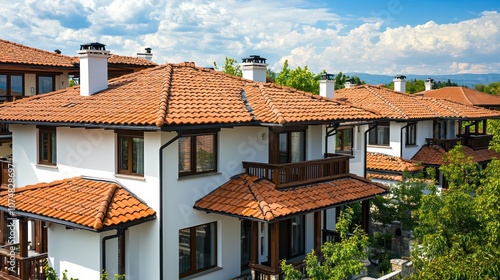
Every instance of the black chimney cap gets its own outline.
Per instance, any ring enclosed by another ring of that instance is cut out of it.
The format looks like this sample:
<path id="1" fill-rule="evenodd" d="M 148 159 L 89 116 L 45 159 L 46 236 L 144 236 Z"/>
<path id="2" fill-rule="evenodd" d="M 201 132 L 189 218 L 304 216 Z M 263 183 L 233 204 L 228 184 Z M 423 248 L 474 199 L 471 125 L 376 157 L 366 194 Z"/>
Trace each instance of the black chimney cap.
<path id="1" fill-rule="evenodd" d="M 426 82 L 434 82 L 434 79 L 433 79 L 429 77 L 429 78 L 426 79 Z"/>
<path id="2" fill-rule="evenodd" d="M 266 63 L 266 58 L 261 57 L 258 55 L 250 55 L 250 57 L 246 58 L 242 58 L 242 62 L 245 63 Z"/>
<path id="3" fill-rule="evenodd" d="M 397 79 L 406 79 L 406 76 L 399 74 L 398 74 L 394 77 Z"/>
<path id="4" fill-rule="evenodd" d="M 61 54 L 61 51 L 58 49 L 57 49 L 53 51 L 57 54 Z"/>
<path id="5" fill-rule="evenodd" d="M 334 80 L 335 75 L 334 74 L 324 73 L 322 74 L 321 75 L 320 80 Z"/>
<path id="6" fill-rule="evenodd" d="M 105 51 L 105 45 L 98 42 L 94 42 L 96 43 L 89 43 L 83 44 L 80 46 L 80 50 L 100 50 Z"/>
<path id="7" fill-rule="evenodd" d="M 147 54 L 151 53 L 152 49 L 148 47 L 146 48 L 145 49 L 146 53 L 149 53 Z"/>

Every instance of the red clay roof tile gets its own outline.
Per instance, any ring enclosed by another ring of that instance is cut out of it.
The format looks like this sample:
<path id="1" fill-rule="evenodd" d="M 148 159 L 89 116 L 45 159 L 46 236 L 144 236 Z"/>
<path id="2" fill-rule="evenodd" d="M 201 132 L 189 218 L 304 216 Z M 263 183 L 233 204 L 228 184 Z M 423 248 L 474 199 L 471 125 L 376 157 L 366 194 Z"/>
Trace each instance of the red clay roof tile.
<path id="1" fill-rule="evenodd" d="M 376 170 L 380 170 L 402 172 L 406 171 L 411 172 L 422 170 L 424 167 L 417 162 L 419 161 L 407 160 L 400 157 L 387 155 L 386 154 L 378 153 L 368 152 L 366 157 L 367 165 L 367 169 Z"/>
<path id="2" fill-rule="evenodd" d="M 34 214 L 41 217 L 45 217 L 75 224 L 94 231 L 102 231 L 109 227 L 132 222 L 138 222 L 150 220 L 155 218 L 156 212 L 146 205 L 116 182 L 103 181 L 81 177 L 76 177 L 68 179 L 55 181 L 51 183 L 40 183 L 15 189 L 15 209 L 19 214 L 26 213 Z M 0 206 L 7 208 L 9 204 L 8 197 L 4 191 L 0 198 Z"/>
<path id="3" fill-rule="evenodd" d="M 271 181 L 246 174 L 241 174 L 234 177 L 218 188 L 196 202 L 194 208 L 200 210 L 238 216 L 244 218 L 250 218 L 263 221 L 270 221 L 292 215 L 316 210 L 327 207 L 333 207 L 338 204 L 368 199 L 376 195 L 383 194 L 388 191 L 388 187 L 351 174 L 338 179 L 296 187 L 277 189 Z"/>
<path id="4" fill-rule="evenodd" d="M 344 102 L 340 102 L 292 89 L 271 84 L 263 84 L 194 66 L 193 62 L 163 65 L 126 75 L 109 81 L 109 88 L 91 96 L 80 96 L 78 87 L 73 87 L 4 104 L 0 108 L 0 120 L 9 121 L 36 122 L 78 123 L 105 125 L 143 125 L 150 126 L 212 124 L 230 124 L 260 122 L 281 124 L 286 123 L 314 122 L 323 123 L 338 120 L 363 120 L 380 118 L 376 114 Z"/>
<path id="5" fill-rule="evenodd" d="M 493 95 L 467 88 L 461 87 L 443 87 L 443 88 L 421 92 L 417 94 L 419 94 L 428 97 L 441 99 L 445 99 L 456 102 L 466 105 L 483 106 L 500 106 L 500 96 Z"/>
<path id="6" fill-rule="evenodd" d="M 394 91 L 380 86 L 365 85 L 361 85 L 355 87 L 337 90 L 335 94 L 336 99 L 348 100 L 357 106 L 380 113 L 384 118 L 408 120 L 415 119 L 455 118 L 500 118 L 500 112 L 486 109 L 478 107 L 468 106 L 448 100 L 431 98 Z"/>
<path id="7" fill-rule="evenodd" d="M 443 165 L 443 157 L 447 152 L 441 147 L 437 145 L 425 145 L 415 154 L 412 160 L 420 162 L 427 165 Z M 500 153 L 498 153 L 493 150 L 488 149 L 474 150 L 471 148 L 463 145 L 463 152 L 466 157 L 472 156 L 475 162 L 483 162 L 488 161 L 494 158 L 500 159 Z"/>

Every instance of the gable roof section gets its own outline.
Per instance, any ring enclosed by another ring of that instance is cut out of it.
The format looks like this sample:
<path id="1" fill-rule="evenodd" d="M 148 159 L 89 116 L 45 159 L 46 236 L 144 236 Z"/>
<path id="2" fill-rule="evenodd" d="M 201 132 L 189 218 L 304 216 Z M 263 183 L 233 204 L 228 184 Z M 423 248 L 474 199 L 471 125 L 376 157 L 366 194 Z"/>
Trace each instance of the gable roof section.
<path id="1" fill-rule="evenodd" d="M 447 152 L 441 147 L 437 145 L 425 145 L 413 156 L 412 160 L 420 162 L 427 165 L 443 165 L 443 157 Z M 500 153 L 498 153 L 493 150 L 488 149 L 474 150 L 471 148 L 463 145 L 463 152 L 466 157 L 472 156 L 475 162 L 479 163 L 488 161 L 494 158 L 500 159 Z"/>
<path id="2" fill-rule="evenodd" d="M 152 61 L 137 57 L 125 56 L 115 54 L 111 54 L 109 58 L 108 59 L 108 64 L 113 65 L 126 65 L 145 66 L 157 66 L 158 64 Z M 79 65 L 80 60 L 78 56 L 74 56 L 70 58 L 72 59 L 71 60 L 74 65 Z"/>
<path id="3" fill-rule="evenodd" d="M 500 118 L 500 112 L 477 107 L 468 106 L 452 101 L 425 97 L 403 93 L 387 89 L 381 86 L 363 85 L 335 91 L 335 99 L 347 99 L 355 105 L 370 110 L 380 113 L 385 118 L 399 120 L 431 119 L 440 118 Z"/>
<path id="4" fill-rule="evenodd" d="M 20 216 L 27 216 L 79 228 L 95 231 L 103 231 L 111 229 L 117 226 L 129 226 L 155 219 L 156 215 L 155 211 L 142 202 L 131 193 L 116 182 L 106 181 L 81 177 L 76 177 L 47 183 L 40 183 L 16 189 L 14 194 L 15 204 L 15 213 Z M 0 208 L 6 212 L 9 206 L 9 199 L 6 191 L 0 197 Z"/>
<path id="5" fill-rule="evenodd" d="M 425 168 L 416 161 L 412 160 L 407 160 L 400 157 L 387 155 L 380 153 L 367 152 L 366 158 L 367 164 L 367 169 L 374 170 L 388 171 L 399 172 L 412 172 L 421 170 Z"/>
<path id="6" fill-rule="evenodd" d="M 302 214 L 357 201 L 369 199 L 375 196 L 388 192 L 388 187 L 351 174 L 338 179 L 295 187 L 279 189 L 270 181 L 246 174 L 241 174 L 233 177 L 227 182 L 196 202 L 194 208 L 202 211 L 213 212 L 242 218 L 268 222 L 272 222 L 283 219 L 293 215 Z"/>
<path id="7" fill-rule="evenodd" d="M 457 102 L 465 105 L 486 106 L 488 105 L 493 106 L 500 106 L 500 96 L 493 95 L 471 89 L 462 87 L 443 87 L 443 88 L 421 92 L 420 94 L 426 97 L 430 97 L 435 98 L 444 99 Z"/>
<path id="8" fill-rule="evenodd" d="M 110 80 L 108 89 L 88 97 L 79 95 L 79 87 L 73 87 L 0 105 L 0 121 L 11 122 L 29 122 L 108 125 L 141 125 L 157 127 L 179 125 L 262 123 L 279 124 L 309 122 L 321 123 L 340 120 L 363 120 L 379 118 L 377 114 L 354 106 L 345 102 L 340 102 L 273 84 L 263 84 L 195 66 L 193 62 L 192 63 L 168 64 L 147 69 Z"/>
<path id="9" fill-rule="evenodd" d="M 65 67 L 74 68 L 74 64 L 72 62 L 70 57 L 64 55 L 46 51 L 26 46 L 5 40 L 0 39 L 0 63 L 26 64 L 29 65 L 50 66 L 57 67 Z"/>

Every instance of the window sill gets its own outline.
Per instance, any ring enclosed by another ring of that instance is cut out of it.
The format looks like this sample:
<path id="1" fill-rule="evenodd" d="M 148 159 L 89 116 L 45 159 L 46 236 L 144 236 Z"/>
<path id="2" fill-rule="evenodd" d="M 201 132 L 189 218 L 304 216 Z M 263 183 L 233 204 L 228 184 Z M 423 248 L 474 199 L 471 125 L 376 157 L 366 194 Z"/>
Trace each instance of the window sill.
<path id="1" fill-rule="evenodd" d="M 57 170 L 58 169 L 57 165 L 41 164 L 39 163 L 35 165 L 36 167 L 40 168 L 55 169 Z"/>
<path id="2" fill-rule="evenodd" d="M 196 273 L 179 279 L 184 280 L 188 280 L 198 278 L 198 277 L 212 273 L 216 271 L 222 270 L 222 267 L 215 267 L 198 273 Z"/>
<path id="3" fill-rule="evenodd" d="M 190 175 L 182 176 L 178 177 L 178 181 L 180 181 L 184 180 L 197 178 L 208 177 L 217 175 L 221 175 L 223 173 L 219 172 L 208 172 L 210 173 L 206 173 Z"/>
<path id="4" fill-rule="evenodd" d="M 408 148 L 417 147 L 419 146 L 415 144 L 407 144 L 409 145 L 405 145 L 405 147 L 410 147 Z"/>
<path id="5" fill-rule="evenodd" d="M 367 145 L 367 147 L 374 148 L 382 148 L 387 149 L 391 149 L 393 148 L 389 145 Z"/>
<path id="6" fill-rule="evenodd" d="M 135 175 L 121 174 L 116 173 L 116 174 L 113 175 L 117 178 L 130 179 L 134 180 L 145 181 L 145 180 L 144 176 Z"/>

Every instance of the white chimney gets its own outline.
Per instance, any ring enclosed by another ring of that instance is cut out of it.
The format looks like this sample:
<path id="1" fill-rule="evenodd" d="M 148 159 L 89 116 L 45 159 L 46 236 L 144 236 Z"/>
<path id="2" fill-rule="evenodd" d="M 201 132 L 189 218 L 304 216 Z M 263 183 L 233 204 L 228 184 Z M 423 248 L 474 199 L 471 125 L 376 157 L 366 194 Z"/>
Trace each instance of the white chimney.
<path id="1" fill-rule="evenodd" d="M 81 45 L 80 50 L 78 53 L 80 61 L 80 77 L 79 81 L 80 85 L 80 96 L 89 96 L 108 88 L 108 69 L 107 60 L 110 56 L 110 52 L 105 50 L 105 45 L 95 42 L 97 43 L 90 43 Z"/>
<path id="2" fill-rule="evenodd" d="M 433 79 L 429 77 L 429 79 L 428 77 L 425 81 L 425 91 L 427 91 L 431 90 L 434 83 L 434 79 Z"/>
<path id="3" fill-rule="evenodd" d="M 350 82 L 352 81 L 350 80 L 346 80 L 345 84 L 344 82 L 344 87 L 346 88 L 350 88 L 355 86 L 355 84 Z"/>
<path id="4" fill-rule="evenodd" d="M 394 79 L 393 78 L 394 86 L 394 90 L 397 91 L 402 92 L 406 92 L 406 76 L 397 74 L 399 75 L 396 75 Z"/>
<path id="5" fill-rule="evenodd" d="M 243 78 L 251 80 L 258 82 L 266 82 L 266 75 L 267 69 L 266 58 L 263 58 L 258 55 L 252 55 L 248 58 L 243 58 L 241 63 L 242 71 Z"/>
<path id="6" fill-rule="evenodd" d="M 335 82 L 334 75 L 332 74 L 323 73 L 321 75 L 319 83 L 320 83 L 320 96 L 331 98 L 333 99 L 334 98 L 334 94 Z"/>
<path id="7" fill-rule="evenodd" d="M 145 49 L 145 53 L 137 53 L 137 57 L 150 61 L 152 60 L 152 55 L 153 57 L 152 51 L 151 53 L 152 49 L 148 47 L 146 48 Z"/>

